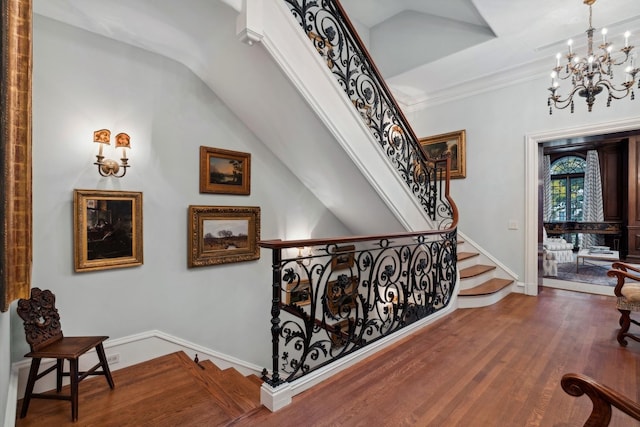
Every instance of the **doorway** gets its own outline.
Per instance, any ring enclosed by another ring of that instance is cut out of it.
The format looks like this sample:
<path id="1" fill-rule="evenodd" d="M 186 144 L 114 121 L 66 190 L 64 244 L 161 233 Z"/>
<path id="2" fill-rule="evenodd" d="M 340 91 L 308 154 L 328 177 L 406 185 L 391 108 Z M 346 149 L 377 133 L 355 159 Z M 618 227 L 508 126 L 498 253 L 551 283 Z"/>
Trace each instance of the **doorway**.
<path id="1" fill-rule="evenodd" d="M 551 141 L 592 137 L 599 135 L 606 135 L 628 133 L 638 134 L 640 127 L 640 118 L 635 118 L 622 121 L 604 123 L 595 125 L 588 125 L 577 128 L 550 131 L 531 134 L 525 136 L 525 282 L 525 293 L 529 295 L 538 295 L 538 287 L 539 243 L 542 231 L 539 227 L 539 207 L 540 198 L 538 193 L 539 189 L 539 170 L 542 159 L 541 150 L 541 144 Z"/>

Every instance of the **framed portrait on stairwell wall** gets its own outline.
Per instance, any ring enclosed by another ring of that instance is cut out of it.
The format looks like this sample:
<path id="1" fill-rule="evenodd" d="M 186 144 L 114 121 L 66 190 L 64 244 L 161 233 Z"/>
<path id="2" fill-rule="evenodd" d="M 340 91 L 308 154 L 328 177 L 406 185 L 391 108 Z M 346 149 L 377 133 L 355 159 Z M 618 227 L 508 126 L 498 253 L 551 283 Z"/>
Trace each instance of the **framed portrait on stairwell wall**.
<path id="1" fill-rule="evenodd" d="M 461 130 L 453 132 L 431 136 L 419 139 L 420 144 L 428 157 L 432 159 L 437 159 L 442 158 L 449 153 L 451 157 L 451 179 L 466 178 L 466 130 Z"/>
<path id="2" fill-rule="evenodd" d="M 142 192 L 86 190 L 74 190 L 74 255 L 75 272 L 81 272 L 136 266 L 143 264 L 142 199 Z"/>

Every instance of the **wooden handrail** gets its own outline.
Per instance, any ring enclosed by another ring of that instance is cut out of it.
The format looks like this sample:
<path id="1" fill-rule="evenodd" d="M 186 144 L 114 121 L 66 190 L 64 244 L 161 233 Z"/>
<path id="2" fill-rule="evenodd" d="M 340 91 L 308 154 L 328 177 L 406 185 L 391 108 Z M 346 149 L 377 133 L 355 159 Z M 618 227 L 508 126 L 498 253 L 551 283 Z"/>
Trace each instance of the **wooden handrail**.
<path id="1" fill-rule="evenodd" d="M 378 82 L 387 95 L 388 99 L 393 105 L 395 112 L 400 118 L 406 129 L 415 142 L 419 151 L 422 155 L 422 159 L 436 164 L 440 162 L 446 161 L 445 188 L 445 198 L 448 202 L 452 210 L 452 224 L 451 229 L 456 227 L 458 220 L 458 212 L 456 204 L 450 196 L 450 181 L 451 157 L 449 156 L 444 159 L 432 159 L 419 143 L 419 140 L 413 128 L 410 124 L 396 100 L 368 50 L 359 35 L 356 29 L 342 5 L 340 0 L 336 0 L 336 4 L 347 25 L 349 31 L 353 37 L 359 48 L 366 58 L 370 66 L 373 73 L 377 78 Z"/>
<path id="2" fill-rule="evenodd" d="M 591 399 L 593 406 L 592 412 L 584 425 L 586 427 L 604 427 L 608 426 L 611 418 L 611 406 L 615 407 L 624 413 L 635 419 L 640 421 L 640 405 L 616 391 L 604 385 L 585 375 L 574 373 L 568 373 L 563 376 L 561 380 L 561 385 L 564 391 L 568 394 L 577 397 L 581 396 L 585 394 Z"/>
<path id="3" fill-rule="evenodd" d="M 388 234 L 361 236 L 338 237 L 332 238 L 315 239 L 293 240 L 284 241 L 280 239 L 266 240 L 259 241 L 258 246 L 271 249 L 280 249 L 300 247 L 317 246 L 336 244 L 352 243 L 369 240 L 388 240 L 400 238 L 406 238 L 417 237 L 423 235 L 431 235 L 446 234 L 455 230 L 455 223 L 452 227 L 441 230 L 429 230 L 418 232 L 407 232 Z"/>

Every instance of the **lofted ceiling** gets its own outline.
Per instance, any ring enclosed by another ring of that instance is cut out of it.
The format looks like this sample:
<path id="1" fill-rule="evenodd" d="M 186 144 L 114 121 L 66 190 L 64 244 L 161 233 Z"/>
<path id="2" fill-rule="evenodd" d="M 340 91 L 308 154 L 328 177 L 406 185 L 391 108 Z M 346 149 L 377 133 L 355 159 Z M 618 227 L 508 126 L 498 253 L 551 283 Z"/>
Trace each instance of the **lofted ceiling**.
<path id="1" fill-rule="evenodd" d="M 409 106 L 435 101 L 485 87 L 506 84 L 511 81 L 548 75 L 555 61 L 555 53 L 566 51 L 566 40 L 573 38 L 578 52 L 586 51 L 586 30 L 588 26 L 589 8 L 579 0 L 340 0 L 389 85 L 403 104 Z M 599 0 L 593 6 L 593 26 L 599 31 L 603 26 L 609 29 L 609 40 L 619 47 L 623 44 L 623 33 L 629 29 L 632 33 L 632 44 L 640 47 L 640 0 Z"/>
<path id="2" fill-rule="evenodd" d="M 573 37 L 577 51 L 585 51 L 589 8 L 579 0 L 340 0 L 395 95 L 405 108 L 414 108 L 472 92 L 550 74 L 556 52 L 566 51 L 566 40 Z M 203 63 L 208 62 L 207 58 L 196 58 L 195 52 L 206 51 L 207 47 L 200 46 L 202 38 L 188 38 L 193 32 L 206 34 L 212 19 L 192 13 L 201 0 L 158 0 L 151 6 L 146 0 L 85 0 L 34 0 L 34 12 L 170 56 L 184 62 L 184 58 Z M 640 0 L 598 0 L 593 7 L 593 25 L 598 29 L 608 27 L 611 41 L 619 47 L 622 43 L 622 35 L 627 29 L 632 32 L 631 42 L 640 47 Z M 241 9 L 244 0 L 207 0 L 213 3 L 224 3 L 237 10 Z M 125 14 L 136 16 L 133 26 L 123 26 Z"/>

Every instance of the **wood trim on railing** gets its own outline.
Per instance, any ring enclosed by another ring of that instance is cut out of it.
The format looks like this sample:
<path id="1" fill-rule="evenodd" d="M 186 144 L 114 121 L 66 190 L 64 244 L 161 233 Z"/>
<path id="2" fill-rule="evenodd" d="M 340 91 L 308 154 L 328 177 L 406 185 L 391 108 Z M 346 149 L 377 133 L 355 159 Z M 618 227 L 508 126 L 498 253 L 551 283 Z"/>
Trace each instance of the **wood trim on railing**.
<path id="1" fill-rule="evenodd" d="M 366 57 L 371 67 L 373 72 L 378 78 L 379 82 L 383 87 L 388 97 L 393 104 L 397 112 L 400 116 L 403 122 L 407 127 L 407 129 L 417 143 L 418 139 L 413 129 L 410 125 L 406 117 L 401 109 L 378 68 L 372 58 L 368 50 L 365 46 L 363 42 L 345 10 L 339 0 L 335 0 L 336 4 L 345 20 L 350 32 L 357 43 L 359 47 Z M 425 159 L 431 160 L 425 151 L 421 149 Z"/>
<path id="2" fill-rule="evenodd" d="M 358 46 L 366 57 L 367 61 L 370 65 L 373 73 L 377 76 L 379 82 L 386 93 L 388 98 L 393 105 L 397 113 L 400 117 L 417 146 L 423 157 L 423 162 L 426 158 L 426 161 L 437 163 L 444 161 L 443 159 L 432 159 L 419 143 L 419 139 L 397 102 L 371 55 L 363 42 L 345 10 L 339 0 L 335 0 L 337 6 Z M 445 197 L 452 209 L 452 224 L 451 229 L 456 227 L 458 220 L 458 210 L 456 204 L 450 196 L 450 174 L 451 160 L 449 156 L 446 160 L 446 174 Z"/>
<path id="3" fill-rule="evenodd" d="M 284 241 L 280 239 L 266 240 L 259 241 L 258 246 L 271 249 L 280 249 L 337 244 L 353 243 L 361 241 L 378 240 L 388 240 L 400 238 L 406 238 L 417 237 L 423 235 L 431 235 L 446 234 L 452 232 L 456 226 L 442 230 L 429 230 L 418 232 L 407 232 L 391 234 L 360 236 L 341 237 L 317 239 L 295 240 L 290 240 Z"/>

